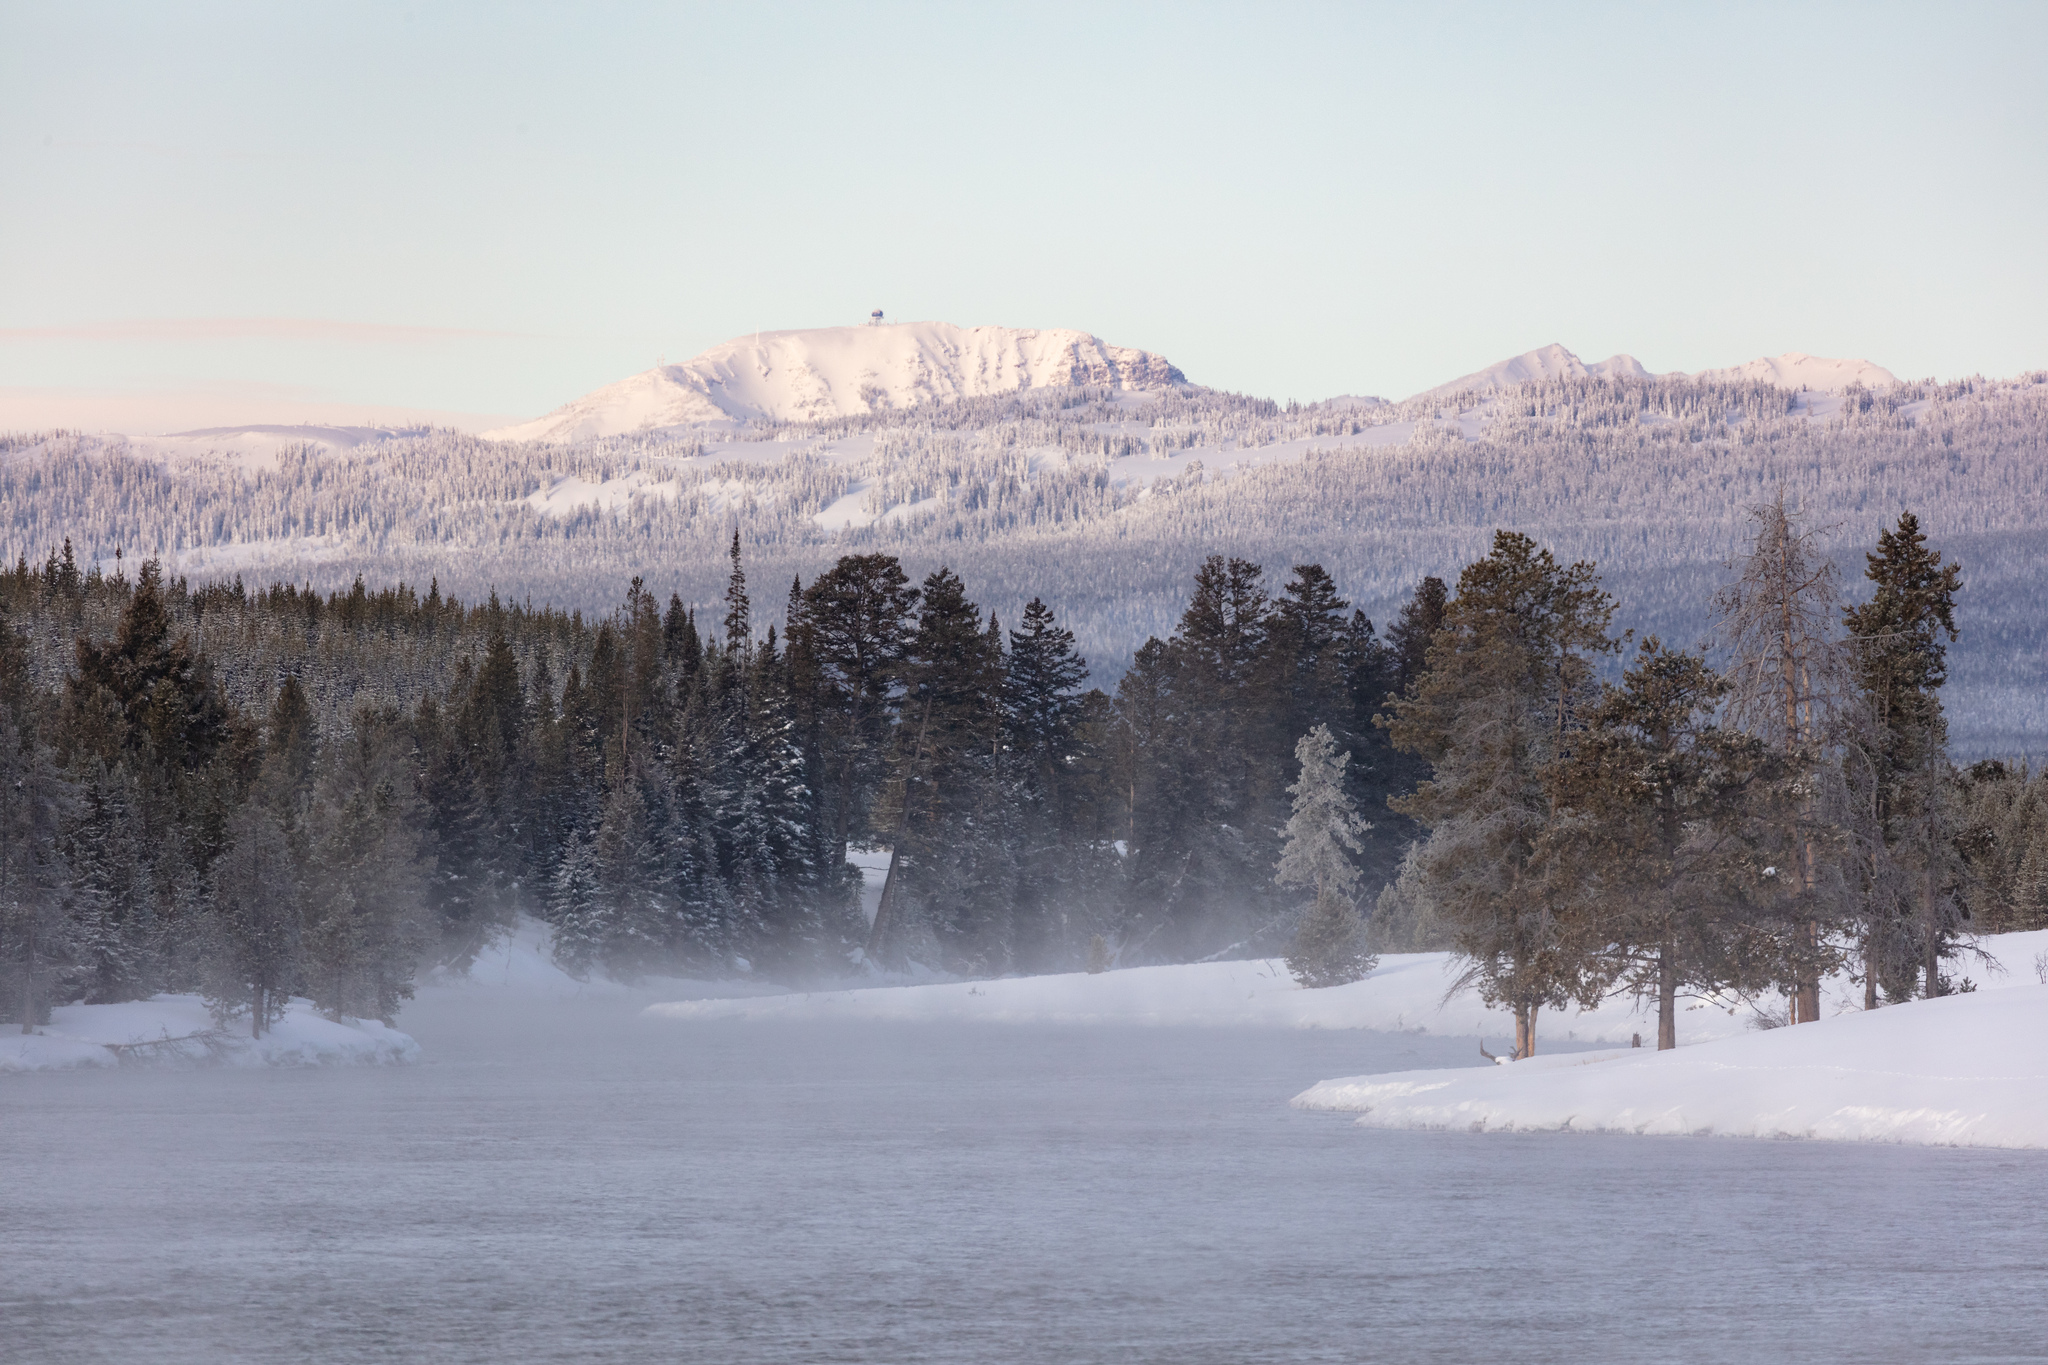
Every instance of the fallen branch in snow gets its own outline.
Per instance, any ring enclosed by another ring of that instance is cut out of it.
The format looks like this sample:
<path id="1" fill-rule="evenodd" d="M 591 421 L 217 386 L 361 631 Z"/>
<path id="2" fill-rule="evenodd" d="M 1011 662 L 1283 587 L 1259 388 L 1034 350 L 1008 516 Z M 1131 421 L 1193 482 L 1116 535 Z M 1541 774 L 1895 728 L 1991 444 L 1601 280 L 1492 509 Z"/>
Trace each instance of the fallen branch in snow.
<path id="1" fill-rule="evenodd" d="M 136 1060 L 162 1055 L 158 1050 L 167 1050 L 183 1043 L 197 1041 L 210 1053 L 217 1054 L 227 1038 L 226 1030 L 216 1028 L 196 1032 L 174 1038 L 166 1034 L 156 1039 L 148 1039 L 123 1043 L 101 1043 L 121 1060 Z"/>

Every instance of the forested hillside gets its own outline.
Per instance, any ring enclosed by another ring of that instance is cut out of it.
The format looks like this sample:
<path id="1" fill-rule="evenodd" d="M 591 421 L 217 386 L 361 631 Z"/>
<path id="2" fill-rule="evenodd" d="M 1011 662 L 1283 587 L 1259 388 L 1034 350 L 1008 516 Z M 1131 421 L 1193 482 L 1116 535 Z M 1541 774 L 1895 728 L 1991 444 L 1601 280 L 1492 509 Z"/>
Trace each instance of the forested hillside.
<path id="1" fill-rule="evenodd" d="M 573 445 L 495 443 L 444 431 L 375 434 L 360 444 L 148 443 L 53 432 L 9 438 L 0 454 L 0 553 L 40 563 L 68 534 L 87 564 L 157 557 L 187 576 L 345 588 L 359 572 L 373 582 L 431 582 L 474 602 L 489 596 L 600 611 L 632 576 L 696 609 L 716 603 L 734 528 L 759 579 L 811 578 L 845 553 L 891 552 L 914 578 L 949 564 L 1005 619 L 1036 594 L 1055 608 L 1103 679 L 1127 668 L 1136 644 L 1176 620 L 1199 562 L 1218 551 L 1269 565 L 1318 562 L 1381 624 L 1418 578 L 1451 575 L 1505 525 L 1525 530 L 1569 557 L 1595 560 L 1629 620 L 1686 643 L 1706 634 L 1702 592 L 1736 548 L 1746 508 L 1783 492 L 1846 552 L 1910 505 L 1964 568 L 1968 582 L 1950 696 L 1959 753 L 2033 752 L 2048 733 L 2041 598 L 2048 457 L 2048 373 L 2008 381 L 1912 384 L 1835 396 L 1718 379 L 1584 377 L 1390 405 L 1347 400 L 1300 408 L 1184 386 L 1150 393 L 1065 388 L 890 411 L 813 425 L 757 423 L 735 434 L 676 428 Z"/>

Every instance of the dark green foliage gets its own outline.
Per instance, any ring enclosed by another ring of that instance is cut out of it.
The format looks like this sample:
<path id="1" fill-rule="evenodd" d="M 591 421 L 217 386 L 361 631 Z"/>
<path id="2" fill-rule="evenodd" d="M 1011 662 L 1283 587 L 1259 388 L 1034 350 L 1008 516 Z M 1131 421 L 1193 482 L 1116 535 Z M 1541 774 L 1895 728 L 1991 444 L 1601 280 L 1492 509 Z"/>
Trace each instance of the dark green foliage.
<path id="1" fill-rule="evenodd" d="M 1094 690 L 1068 624 L 1032 598 L 1008 631 L 949 569 L 913 585 L 891 554 L 852 555 L 787 594 L 778 624 L 750 600 L 738 540 L 727 546 L 723 598 L 659 606 L 640 578 L 602 618 L 355 583 L 342 593 L 167 581 L 152 563 L 131 583 L 60 555 L 0 577 L 0 683 L 7 769 L 34 798 L 0 803 L 0 931 L 14 1016 L 41 1019 L 52 1002 L 199 989 L 258 1028 L 295 994 L 336 1015 L 393 1015 L 422 964 L 465 962 L 524 912 L 552 923 L 557 957 L 574 971 L 840 975 L 854 962 L 978 972 L 1060 970 L 1286 949 L 1309 981 L 1345 980 L 1368 961 L 1356 907 L 1401 874 L 1399 947 L 1458 946 L 1496 996 L 1523 1011 L 1608 989 L 1775 982 L 1816 898 L 1741 881 L 1796 838 L 1827 850 L 1863 846 L 1821 827 L 1835 807 L 1788 810 L 1783 775 L 1714 724 L 1715 680 L 1698 657 L 1652 648 L 1615 690 L 1597 686 L 1610 606 L 1585 564 L 1562 565 L 1525 538 L 1504 533 L 1449 593 L 1425 578 L 1383 641 L 1319 565 L 1295 564 L 1277 589 L 1245 558 L 1205 559 L 1172 635 L 1143 642 L 1111 698 Z M 2007 924 L 2048 918 L 2048 824 L 2033 778 L 1920 764 L 1918 818 L 1945 820 L 1935 902 Z M 1273 880 L 1296 841 L 1303 734 L 1324 737 L 1328 802 L 1354 812 L 1341 858 L 1357 882 L 1321 883 L 1308 906 Z M 1940 676 L 1940 656 L 1891 649 L 1911 631 L 1869 628 L 1867 662 L 1905 678 L 1895 733 L 1941 755 L 1919 697 Z M 849 843 L 892 850 L 894 863 L 876 922 L 862 923 Z M 1896 821 L 1880 889 L 1923 870 Z M 1900 601 L 1939 598 L 1939 567 L 1898 574 Z M 1430 823 L 1430 841 L 1401 862 L 1416 825 L 1388 801 Z M 1918 543 L 1903 529 L 1887 564 Z"/>
<path id="2" fill-rule="evenodd" d="M 1895 528 L 1881 532 L 1877 550 L 1867 555 L 1866 577 L 1875 589 L 1867 602 L 1844 610 L 1857 703 L 1851 713 L 1843 768 L 1860 812 L 1867 850 L 1863 863 L 1862 963 L 1868 1004 L 1880 990 L 1892 1000 L 1942 993 L 1941 961 L 1954 955 L 1968 916 L 1967 874 L 1958 806 L 1947 758 L 1947 724 L 1939 696 L 1947 677 L 1947 644 L 1957 638 L 1954 598 L 1961 589 L 1960 567 L 1929 547 L 1913 512 L 1904 512 Z"/>
<path id="3" fill-rule="evenodd" d="M 1776 895 L 1763 869 L 1770 865 L 1776 814 L 1792 800 L 1788 769 L 1758 739 L 1720 728 L 1714 721 L 1731 686 L 1699 654 L 1670 650 L 1654 637 L 1644 641 L 1619 686 L 1610 686 L 1550 775 L 1550 788 L 1563 814 L 1546 833 L 1538 855 L 1542 870 L 1591 921 L 1606 947 L 1597 974 L 1658 1005 L 1658 1048 L 1675 1048 L 1678 995 L 1765 987 L 1770 983 L 1760 922 Z"/>
<path id="4" fill-rule="evenodd" d="M 1354 903 L 1343 897 L 1315 899 L 1305 914 L 1286 950 L 1285 961 L 1289 973 L 1305 988 L 1323 988 L 1347 984 L 1366 977 L 1377 960 L 1367 947 L 1364 922 Z"/>
<path id="5" fill-rule="evenodd" d="M 1613 608 L 1589 563 L 1562 564 L 1523 535 L 1497 532 L 1491 553 L 1462 571 L 1457 592 L 1428 648 L 1426 670 L 1396 705 L 1388 727 L 1395 744 L 1433 764 L 1432 777 L 1396 806 L 1431 831 L 1417 855 L 1418 874 L 1435 917 L 1467 960 L 1482 996 L 1515 1012 L 1518 1055 L 1529 1055 L 1537 1010 L 1595 998 L 1603 985 L 1597 970 L 1598 926 L 1570 890 L 1545 878 L 1541 849 L 1561 817 L 1549 779 L 1599 698 L 1594 662 L 1619 646 L 1606 632 Z"/>

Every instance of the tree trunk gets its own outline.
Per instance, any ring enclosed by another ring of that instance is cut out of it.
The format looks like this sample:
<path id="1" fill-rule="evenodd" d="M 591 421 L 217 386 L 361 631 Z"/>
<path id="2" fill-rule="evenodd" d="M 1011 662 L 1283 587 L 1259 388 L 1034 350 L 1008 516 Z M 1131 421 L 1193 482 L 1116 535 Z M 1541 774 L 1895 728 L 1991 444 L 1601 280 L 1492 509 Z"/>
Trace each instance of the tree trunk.
<path id="1" fill-rule="evenodd" d="M 1938 970 L 1940 942 L 1937 922 L 1933 871 L 1930 866 L 1923 874 L 1922 898 L 1923 914 L 1923 966 L 1925 977 L 1925 998 L 1933 998 L 1941 992 Z"/>
<path id="2" fill-rule="evenodd" d="M 37 951 L 34 930 L 34 921 L 32 916 L 27 926 L 25 950 L 22 968 L 20 997 L 21 1029 L 22 1034 L 33 1034 L 37 1015 L 35 989 Z"/>
<path id="3" fill-rule="evenodd" d="M 1866 931 L 1864 950 L 1864 1007 L 1867 1012 L 1878 1008 L 1877 989 L 1877 928 L 1873 919 Z"/>
<path id="4" fill-rule="evenodd" d="M 850 755 L 841 765 L 839 779 L 836 784 L 838 795 L 834 817 L 834 836 L 838 851 L 838 864 L 843 866 L 847 860 L 849 833 L 849 815 L 852 787 L 852 761 Z"/>
<path id="5" fill-rule="evenodd" d="M 254 986 L 252 997 L 252 1038 L 260 1039 L 263 1031 L 267 1000 L 267 994 L 262 984 Z"/>
<path id="6" fill-rule="evenodd" d="M 1535 1054 L 1536 1018 L 1540 1006 L 1535 1004 L 1522 1004 L 1515 1007 L 1515 1025 L 1516 1029 L 1515 1060 L 1523 1060 Z"/>
<path id="7" fill-rule="evenodd" d="M 1658 1050 L 1671 1050 L 1676 1048 L 1675 1003 L 1676 973 L 1675 966 L 1675 946 L 1668 940 L 1660 947 L 1658 967 Z"/>
<path id="8" fill-rule="evenodd" d="M 878 900 L 876 916 L 864 948 L 864 956 L 871 961 L 880 962 L 888 931 L 888 924 L 893 906 L 895 888 L 897 884 L 897 868 L 900 855 L 900 834 L 899 830 L 899 846 L 892 848 L 883 890 Z"/>
<path id="9" fill-rule="evenodd" d="M 1818 946 L 1821 940 L 1821 927 L 1817 921 L 1809 921 L 1806 929 L 1809 948 L 1814 949 L 1814 955 L 1800 974 L 1798 999 L 1793 1022 L 1817 1022 L 1820 1017 L 1820 985 L 1818 971 Z M 1801 846 L 1801 865 L 1802 885 L 1806 894 L 1811 898 L 1817 879 L 1813 843 L 1809 838 Z"/>

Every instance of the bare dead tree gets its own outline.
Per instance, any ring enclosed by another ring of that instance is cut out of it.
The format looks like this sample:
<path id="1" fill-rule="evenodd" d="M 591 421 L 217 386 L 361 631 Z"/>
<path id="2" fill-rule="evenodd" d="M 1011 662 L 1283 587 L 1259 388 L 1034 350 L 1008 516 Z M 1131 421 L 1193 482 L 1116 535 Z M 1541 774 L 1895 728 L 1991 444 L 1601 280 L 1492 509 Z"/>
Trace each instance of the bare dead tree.
<path id="1" fill-rule="evenodd" d="M 1832 527 L 1814 527 L 1787 506 L 1782 490 L 1771 502 L 1751 507 L 1747 551 L 1727 565 L 1735 576 L 1715 596 L 1720 643 L 1729 651 L 1728 674 L 1734 685 L 1727 706 L 1728 724 L 1765 742 L 1810 776 L 1795 827 L 1786 831 L 1796 860 L 1797 890 L 1805 922 L 1792 963 L 1792 1023 L 1817 1021 L 1823 938 L 1817 907 L 1821 878 L 1814 830 L 1821 816 L 1825 754 L 1834 743 L 1849 686 L 1849 660 L 1837 630 L 1841 589 L 1839 573 L 1820 545 Z"/>

